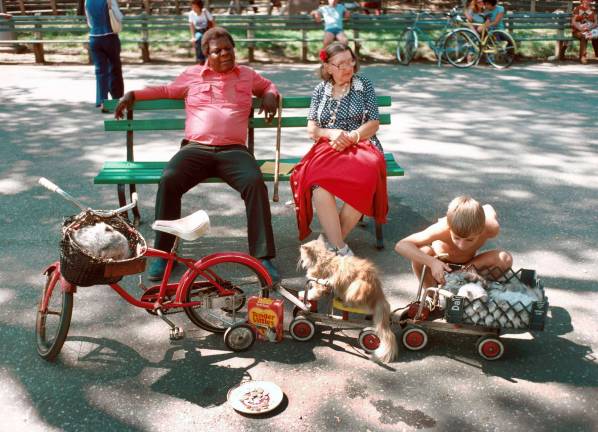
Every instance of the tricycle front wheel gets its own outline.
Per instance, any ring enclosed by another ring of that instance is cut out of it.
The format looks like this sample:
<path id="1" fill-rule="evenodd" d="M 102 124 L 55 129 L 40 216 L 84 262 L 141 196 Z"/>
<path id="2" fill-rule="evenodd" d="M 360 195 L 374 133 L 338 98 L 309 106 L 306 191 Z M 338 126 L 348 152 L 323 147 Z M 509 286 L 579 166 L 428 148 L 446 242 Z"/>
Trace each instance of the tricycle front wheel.
<path id="1" fill-rule="evenodd" d="M 48 361 L 54 361 L 57 356 L 60 352 L 65 341 L 69 330 L 72 315 L 73 301 L 73 292 L 64 292 L 59 285 L 60 275 L 57 269 L 48 273 L 37 310 L 36 327 L 37 353 L 44 359 Z"/>

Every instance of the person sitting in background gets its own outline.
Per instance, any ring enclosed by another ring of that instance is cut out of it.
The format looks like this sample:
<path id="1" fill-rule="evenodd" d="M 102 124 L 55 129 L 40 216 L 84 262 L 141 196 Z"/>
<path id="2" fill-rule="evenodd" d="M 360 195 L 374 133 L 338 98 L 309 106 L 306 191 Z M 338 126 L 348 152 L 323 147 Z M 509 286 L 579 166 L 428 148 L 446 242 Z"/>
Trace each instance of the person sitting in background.
<path id="1" fill-rule="evenodd" d="M 483 0 L 484 6 L 484 15 L 486 19 L 484 23 L 479 30 L 482 33 L 483 29 L 487 30 L 504 29 L 505 27 L 504 20 L 505 10 L 503 6 L 497 4 L 497 0 Z"/>
<path id="2" fill-rule="evenodd" d="M 338 4 L 338 0 L 328 0 L 328 5 L 321 6 L 316 10 L 311 12 L 311 14 L 318 23 L 324 20 L 324 35 L 323 44 L 324 48 L 336 40 L 346 45 L 348 40 L 343 30 L 343 20 L 348 20 L 350 16 L 350 13 L 343 4 Z"/>
<path id="3" fill-rule="evenodd" d="M 478 253 L 479 249 L 489 240 L 498 236 L 500 229 L 497 215 L 493 207 L 488 204 L 482 206 L 474 199 L 468 196 L 459 196 L 452 200 L 448 207 L 446 217 L 440 218 L 436 223 L 421 231 L 410 235 L 399 241 L 395 247 L 395 251 L 411 261 L 414 274 L 420 280 L 424 264 L 430 270 L 426 275 L 424 281 L 424 288 L 435 286 L 444 283 L 444 272 L 451 272 L 451 267 L 446 263 L 461 264 L 467 266 L 472 265 L 479 269 L 498 267 L 504 272 L 512 266 L 512 257 L 510 253 L 497 249 Z M 438 257 L 444 257 L 442 261 Z"/>
<path id="4" fill-rule="evenodd" d="M 294 169 L 291 180 L 300 240 L 304 239 L 311 232 L 309 226 L 313 215 L 312 202 L 328 243 L 328 248 L 340 255 L 354 255 L 344 240 L 356 225 L 363 214 L 375 217 L 378 223 L 385 223 L 388 210 L 388 202 L 386 186 L 386 166 L 381 145 L 375 134 L 379 127 L 379 115 L 376 95 L 372 83 L 363 76 L 355 74 L 359 67 L 353 51 L 347 46 L 335 41 L 320 52 L 320 75 L 323 81 L 314 89 L 308 116 L 308 133 L 313 142 L 313 146 Z M 336 197 L 345 203 L 337 210 Z"/>
<path id="5" fill-rule="evenodd" d="M 591 0 L 581 0 L 581 4 L 573 9 L 571 23 L 573 36 L 580 40 L 579 59 L 582 64 L 587 64 L 587 48 L 588 40 L 592 40 L 591 41 L 595 56 L 598 56 L 598 39 L 592 36 L 592 31 L 598 27 L 597 15 L 595 9 L 591 7 Z"/>
<path id="6" fill-rule="evenodd" d="M 205 63 L 206 58 L 202 51 L 201 42 L 203 34 L 210 28 L 215 27 L 215 21 L 213 17 L 207 9 L 203 9 L 203 0 L 191 0 L 191 10 L 189 13 L 188 17 L 191 35 L 191 41 L 194 45 L 195 49 L 197 63 L 201 64 Z"/>
<path id="7" fill-rule="evenodd" d="M 484 9 L 484 0 L 471 0 L 467 6 L 464 10 L 464 15 L 469 27 L 479 33 L 479 29 L 480 25 L 484 23 L 485 19 L 483 15 Z"/>
<path id="8" fill-rule="evenodd" d="M 186 116 L 185 135 L 181 148 L 170 160 L 163 171 L 158 188 L 155 210 L 155 220 L 173 220 L 181 217 L 181 202 L 183 194 L 205 179 L 212 177 L 220 178 L 237 191 L 245 203 L 247 222 L 249 253 L 260 260 L 275 282 L 281 279 L 271 260 L 275 255 L 275 248 L 268 194 L 260 169 L 254 157 L 247 148 L 246 141 L 249 117 L 252 105 L 252 94 L 262 98 L 260 113 L 264 109 L 267 122 L 271 122 L 277 110 L 279 93 L 275 85 L 247 66 L 240 66 L 235 63 L 234 39 L 224 28 L 216 27 L 207 31 L 202 37 L 202 49 L 207 58 L 207 64 L 190 66 L 171 83 L 126 93 L 117 106 L 114 114 L 117 119 L 124 117 L 124 111 L 131 109 L 136 100 L 174 99 L 184 99 Z M 157 231 L 154 245 L 157 250 L 170 251 L 174 245 L 175 236 Z M 157 259 L 151 262 L 148 279 L 160 281 L 165 270 L 167 260 Z"/>

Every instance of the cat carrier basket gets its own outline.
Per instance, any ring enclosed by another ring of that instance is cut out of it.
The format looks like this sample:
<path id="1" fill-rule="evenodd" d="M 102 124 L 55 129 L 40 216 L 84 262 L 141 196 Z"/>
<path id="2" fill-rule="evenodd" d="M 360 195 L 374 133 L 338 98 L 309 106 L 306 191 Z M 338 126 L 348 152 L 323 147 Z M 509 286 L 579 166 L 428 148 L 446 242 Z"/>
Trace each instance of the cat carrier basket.
<path id="1" fill-rule="evenodd" d="M 84 211 L 76 215 L 66 218 L 63 224 L 62 231 L 60 262 L 62 276 L 69 282 L 78 286 L 90 286 L 98 284 L 108 284 L 118 282 L 123 276 L 142 272 L 145 270 L 147 245 L 142 235 L 126 220 L 119 215 L 106 216 L 90 211 Z M 75 232 L 84 227 L 94 225 L 102 221 L 126 237 L 131 257 L 121 260 L 116 260 L 97 257 L 92 255 L 78 244 L 73 238 Z"/>
<path id="2" fill-rule="evenodd" d="M 452 323 L 477 325 L 492 328 L 522 330 L 543 330 L 546 318 L 548 303 L 543 287 L 534 270 L 526 269 L 521 269 L 515 272 L 511 269 L 504 271 L 496 268 L 485 270 L 477 270 L 479 275 L 498 289 L 506 287 L 510 284 L 522 284 L 535 292 L 539 300 L 526 302 L 519 301 L 497 300 L 491 296 L 471 300 L 467 297 L 455 295 L 447 299 L 445 317 L 447 322 Z"/>

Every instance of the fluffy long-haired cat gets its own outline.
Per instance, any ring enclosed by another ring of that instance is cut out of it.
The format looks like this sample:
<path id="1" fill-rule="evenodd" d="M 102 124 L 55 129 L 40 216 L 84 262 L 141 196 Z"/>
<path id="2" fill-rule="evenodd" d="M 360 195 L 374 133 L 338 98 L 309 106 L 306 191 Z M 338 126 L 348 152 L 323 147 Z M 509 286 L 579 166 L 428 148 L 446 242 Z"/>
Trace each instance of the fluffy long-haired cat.
<path id="1" fill-rule="evenodd" d="M 374 357 L 383 362 L 390 362 L 396 357 L 398 350 L 396 338 L 390 327 L 390 306 L 383 292 L 377 270 L 373 263 L 367 260 L 353 256 L 338 256 L 332 251 L 328 250 L 322 236 L 316 240 L 303 244 L 300 249 L 300 266 L 305 269 L 308 278 L 327 280 L 328 286 L 313 284 L 308 293 L 308 300 L 316 300 L 331 289 L 345 303 L 351 306 L 369 308 L 372 313 L 376 332 L 382 342 L 374 353 Z"/>

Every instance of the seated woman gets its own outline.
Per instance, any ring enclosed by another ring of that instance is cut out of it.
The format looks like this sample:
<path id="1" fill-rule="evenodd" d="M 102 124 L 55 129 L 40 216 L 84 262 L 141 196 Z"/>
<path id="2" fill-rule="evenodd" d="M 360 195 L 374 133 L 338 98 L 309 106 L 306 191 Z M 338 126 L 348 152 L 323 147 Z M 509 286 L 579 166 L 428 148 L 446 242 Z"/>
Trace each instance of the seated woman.
<path id="1" fill-rule="evenodd" d="M 379 116 L 376 95 L 371 82 L 366 78 L 356 74 L 358 67 L 355 55 L 349 47 L 338 42 L 333 42 L 320 52 L 321 65 L 319 74 L 323 80 L 314 90 L 308 117 L 308 135 L 315 141 L 314 145 L 295 168 L 291 177 L 291 183 L 297 214 L 299 237 L 302 241 L 311 232 L 309 226 L 313 215 L 312 200 L 330 248 L 335 250 L 340 255 L 353 255 L 344 240 L 358 222 L 363 214 L 375 217 L 377 222 L 385 223 L 388 210 L 386 183 L 386 167 L 381 145 L 375 134 L 379 127 Z M 336 203 L 336 197 L 344 202 L 339 212 Z"/>
<path id="2" fill-rule="evenodd" d="M 594 36 L 593 33 L 594 29 L 598 28 L 598 20 L 596 12 L 590 0 L 582 0 L 580 5 L 574 8 L 571 21 L 572 33 L 575 38 L 579 39 L 580 43 L 579 57 L 582 64 L 587 64 L 587 50 L 588 40 L 590 40 L 593 48 L 595 56 L 598 56 L 598 35 Z"/>
<path id="3" fill-rule="evenodd" d="M 482 23 L 483 24 L 485 20 L 483 15 L 484 9 L 484 0 L 471 0 L 468 4 L 464 11 L 464 15 L 469 27 L 479 33 L 478 29 Z"/>

